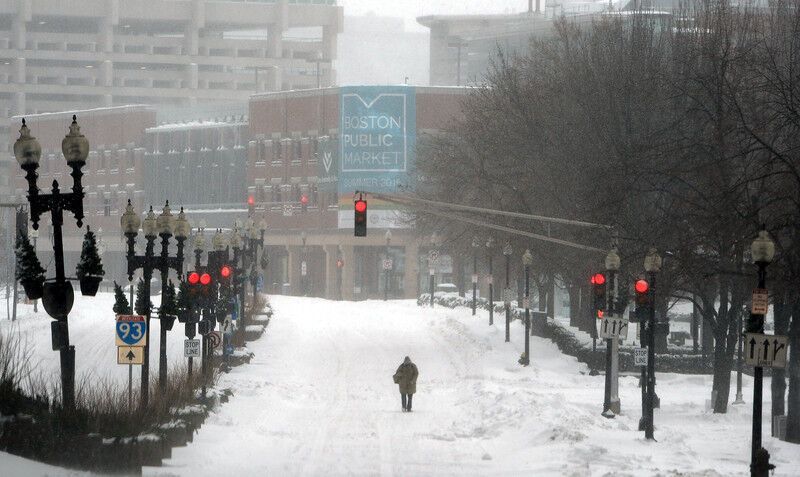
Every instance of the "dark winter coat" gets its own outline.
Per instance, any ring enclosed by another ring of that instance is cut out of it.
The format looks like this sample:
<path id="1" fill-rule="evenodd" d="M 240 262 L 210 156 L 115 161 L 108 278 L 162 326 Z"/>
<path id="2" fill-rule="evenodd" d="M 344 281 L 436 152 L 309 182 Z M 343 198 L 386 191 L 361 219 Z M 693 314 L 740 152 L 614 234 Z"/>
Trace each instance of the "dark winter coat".
<path id="1" fill-rule="evenodd" d="M 394 382 L 399 385 L 400 393 L 405 394 L 414 394 L 416 391 L 416 383 L 418 375 L 418 368 L 408 357 L 398 368 L 394 376 Z"/>

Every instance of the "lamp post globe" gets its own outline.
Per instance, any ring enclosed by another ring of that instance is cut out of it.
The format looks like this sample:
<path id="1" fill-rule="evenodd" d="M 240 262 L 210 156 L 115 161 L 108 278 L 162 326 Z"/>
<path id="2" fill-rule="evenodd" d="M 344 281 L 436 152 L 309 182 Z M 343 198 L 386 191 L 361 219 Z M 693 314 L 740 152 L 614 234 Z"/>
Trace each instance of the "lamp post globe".
<path id="1" fill-rule="evenodd" d="M 221 251 L 225 249 L 227 244 L 226 245 L 226 240 L 220 229 L 217 229 L 216 233 L 212 239 L 212 246 L 215 251 Z M 232 234 L 233 236 L 238 237 L 238 234 Z M 235 244 L 231 243 L 232 246 L 236 248 Z"/>
<path id="2" fill-rule="evenodd" d="M 751 243 L 751 254 L 753 262 L 757 264 L 764 264 L 766 265 L 772 262 L 775 252 L 775 244 L 764 227 L 762 227 L 758 234 L 757 238 Z"/>
<path id="3" fill-rule="evenodd" d="M 612 248 L 608 253 L 605 259 L 605 266 L 606 270 L 613 271 L 618 271 L 620 267 L 621 261 L 616 248 Z"/>
<path id="4" fill-rule="evenodd" d="M 157 237 L 158 233 L 158 224 L 157 219 L 151 206 L 145 217 L 145 218 L 142 222 L 142 229 L 146 238 L 153 238 Z"/>
<path id="5" fill-rule="evenodd" d="M 41 145 L 35 137 L 31 136 L 30 131 L 23 118 L 19 137 L 15 142 L 13 148 L 14 154 L 18 162 L 23 170 L 34 169 L 38 168 L 39 162 L 41 155 Z"/>
<path id="6" fill-rule="evenodd" d="M 84 166 L 89 152 L 89 144 L 84 135 L 80 133 L 80 127 L 77 122 L 77 118 L 73 114 L 73 120 L 69 128 L 69 132 L 62 141 L 62 151 L 68 165 L 79 168 Z"/>
<path id="7" fill-rule="evenodd" d="M 167 201 L 163 209 L 161 214 L 157 217 L 156 222 L 156 226 L 158 230 L 158 235 L 170 237 L 173 233 L 173 217 L 169 205 L 169 201 Z"/>
<path id="8" fill-rule="evenodd" d="M 174 222 L 174 226 L 173 226 L 175 238 L 179 240 L 185 240 L 188 238 L 191 231 L 191 226 L 189 222 L 186 218 L 185 213 L 182 206 L 177 217 Z"/>
<path id="9" fill-rule="evenodd" d="M 533 257 L 529 249 L 526 249 L 525 253 L 524 253 L 522 258 L 524 266 L 528 266 L 532 265 L 533 261 Z"/>
<path id="10" fill-rule="evenodd" d="M 194 236 L 194 249 L 201 251 L 205 250 L 206 245 L 206 241 L 203 229 L 198 229 L 198 232 Z"/>
<path id="11" fill-rule="evenodd" d="M 658 253 L 656 247 L 651 247 L 648 252 L 645 258 L 644 262 L 644 266 L 645 270 L 649 273 L 656 273 L 660 271 L 662 264 L 662 257 Z"/>
<path id="12" fill-rule="evenodd" d="M 137 235 L 141 224 L 141 221 L 137 213 L 134 210 L 134 208 L 129 198 L 125 211 L 120 218 L 121 229 L 125 235 Z"/>

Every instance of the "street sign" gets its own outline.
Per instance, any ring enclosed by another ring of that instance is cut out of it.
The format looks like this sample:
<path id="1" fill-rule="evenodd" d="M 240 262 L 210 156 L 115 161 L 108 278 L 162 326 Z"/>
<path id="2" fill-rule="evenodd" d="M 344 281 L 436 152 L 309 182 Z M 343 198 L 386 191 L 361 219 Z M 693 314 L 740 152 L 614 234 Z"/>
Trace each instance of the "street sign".
<path id="1" fill-rule="evenodd" d="M 489 285 L 493 285 L 493 275 L 492 277 L 491 275 L 487 277 L 487 284 Z"/>
<path id="2" fill-rule="evenodd" d="M 383 262 L 383 270 L 392 270 L 393 268 L 393 260 L 391 259 L 384 259 Z"/>
<path id="3" fill-rule="evenodd" d="M 302 276 L 306 276 L 307 274 L 307 263 L 306 261 L 302 261 L 301 264 L 301 274 Z"/>
<path id="4" fill-rule="evenodd" d="M 472 282 L 473 284 L 477 284 L 478 282 L 478 276 L 477 274 L 473 274 L 472 277 Z"/>
<path id="5" fill-rule="evenodd" d="M 769 297 L 767 289 L 754 289 L 752 294 L 751 313 L 761 315 L 766 315 L 768 311 L 768 299 Z"/>
<path id="6" fill-rule="evenodd" d="M 125 365 L 142 365 L 144 356 L 143 347 L 118 346 L 118 364 Z"/>
<path id="7" fill-rule="evenodd" d="M 528 297 L 524 297 L 522 302 L 522 306 L 523 308 L 528 309 L 530 308 L 530 301 Z"/>
<path id="8" fill-rule="evenodd" d="M 222 340 L 220 334 L 216 331 L 211 331 L 206 337 L 210 340 L 210 344 L 213 349 L 217 349 L 220 345 Z"/>
<path id="9" fill-rule="evenodd" d="M 634 348 L 634 362 L 635 366 L 646 366 L 648 362 L 647 348 Z"/>
<path id="10" fill-rule="evenodd" d="M 616 316 L 606 316 L 600 322 L 600 326 L 599 337 L 605 339 L 620 338 L 624 339 L 627 338 L 628 328 L 628 320 L 624 318 Z"/>
<path id="11" fill-rule="evenodd" d="M 747 364 L 762 367 L 785 368 L 787 355 L 788 341 L 788 337 L 777 335 L 771 335 L 752 333 L 745 334 L 745 359 Z"/>
<path id="12" fill-rule="evenodd" d="M 139 315 L 118 315 L 116 322 L 116 346 L 142 347 L 147 345 L 146 340 L 147 323 L 145 316 Z"/>
<path id="13" fill-rule="evenodd" d="M 284 204 L 283 207 L 283 216 L 288 217 L 292 216 L 293 214 L 293 212 L 292 205 L 288 204 Z"/>
<path id="14" fill-rule="evenodd" d="M 198 339 L 186 339 L 184 342 L 184 357 L 201 357 L 201 341 Z"/>

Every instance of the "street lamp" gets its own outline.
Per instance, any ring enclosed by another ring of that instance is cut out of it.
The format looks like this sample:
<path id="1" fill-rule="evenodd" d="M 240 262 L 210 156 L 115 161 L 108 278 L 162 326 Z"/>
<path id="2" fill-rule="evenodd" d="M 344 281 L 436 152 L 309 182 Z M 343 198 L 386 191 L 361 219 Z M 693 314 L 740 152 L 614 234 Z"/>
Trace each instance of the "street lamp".
<path id="1" fill-rule="evenodd" d="M 488 274 L 489 296 L 489 325 L 492 326 L 493 324 L 494 307 L 493 300 L 493 255 L 494 241 L 493 237 L 489 236 L 486 242 L 487 253 L 488 261 Z"/>
<path id="2" fill-rule="evenodd" d="M 754 386 L 753 409 L 751 464 L 751 476 L 766 476 L 774 466 L 769 463 L 770 454 L 761 446 L 762 409 L 763 366 L 754 366 Z M 757 237 L 751 244 L 751 251 L 753 262 L 758 266 L 758 289 L 766 289 L 766 268 L 773 260 L 776 246 L 763 225 Z M 757 315 L 751 312 L 750 319 L 747 328 L 748 333 L 764 334 L 764 315 Z"/>
<path id="3" fill-rule="evenodd" d="M 167 295 L 169 272 L 172 268 L 180 278 L 183 273 L 184 245 L 190 230 L 190 225 L 185 217 L 185 213 L 182 207 L 177 218 L 172 215 L 167 201 L 161 213 L 156 220 L 161 242 L 161 254 L 159 258 L 159 266 L 162 288 L 161 292 L 162 302 L 159 310 L 160 330 L 159 377 L 159 386 L 163 394 L 166 390 L 167 372 L 167 331 L 171 330 L 174 324 L 175 316 L 167 315 L 164 309 L 164 299 Z M 177 242 L 177 253 L 175 257 L 169 257 L 169 239 L 174 236 Z"/>
<path id="4" fill-rule="evenodd" d="M 650 292 L 649 307 L 650 305 L 648 320 L 645 324 L 645 330 L 647 334 L 648 359 L 647 366 L 647 390 L 645 407 L 646 413 L 644 417 L 645 431 L 646 440 L 654 440 L 654 417 L 655 393 L 655 317 L 656 275 L 660 271 L 662 263 L 662 258 L 658 253 L 656 247 L 651 247 L 646 256 L 644 262 L 644 267 L 649 276 L 649 294 Z"/>
<path id="5" fill-rule="evenodd" d="M 178 220 L 174 220 L 167 203 L 157 218 L 151 205 L 144 220 L 140 221 L 129 199 L 125 211 L 121 216 L 120 224 L 127 241 L 127 251 L 126 256 L 129 281 L 133 281 L 133 275 L 137 269 L 142 269 L 145 301 L 149 303 L 152 274 L 158 269 L 161 273 L 163 299 L 167 285 L 167 281 L 170 269 L 175 270 L 178 275 L 182 275 L 183 261 L 183 247 L 190 228 L 182 208 Z M 147 327 L 141 374 L 141 405 L 143 409 L 147 407 L 149 400 L 149 369 L 150 325 L 151 311 L 148 306 L 146 313 Z M 174 318 L 160 313 L 161 324 L 160 328 L 159 385 L 161 391 L 165 392 L 167 367 L 166 356 L 166 333 L 174 323 Z M 146 242 L 144 255 L 136 255 L 135 245 L 140 223 Z M 177 256 L 169 257 L 169 239 L 174 235 L 178 243 Z M 162 239 L 160 256 L 156 256 L 154 251 L 155 241 L 159 235 Z"/>
<path id="6" fill-rule="evenodd" d="M 473 290 L 472 299 L 472 315 L 475 316 L 476 314 L 477 298 L 477 285 L 478 281 L 477 262 L 477 258 L 478 250 L 481 244 L 479 240 L 476 235 L 472 240 L 473 256 L 473 265 L 472 286 Z"/>
<path id="7" fill-rule="evenodd" d="M 74 409 L 75 375 L 75 347 L 69 344 L 68 319 L 74 300 L 74 291 L 65 274 L 62 229 L 64 211 L 72 212 L 78 226 L 82 228 L 84 191 L 81 182 L 83 174 L 81 170 L 85 165 L 89 150 L 89 143 L 81 133 L 74 114 L 68 133 L 62 141 L 62 151 L 68 166 L 72 169 L 73 187 L 70 193 L 61 193 L 57 179 L 53 181 L 51 194 L 40 194 L 37 184 L 39 162 L 41 155 L 41 145 L 31 134 L 23 118 L 19 137 L 14 144 L 14 154 L 21 168 L 25 171 L 28 184 L 28 199 L 30 206 L 30 215 L 33 229 L 38 231 L 40 215 L 50 212 L 53 231 L 53 247 L 56 270 L 55 278 L 44 283 L 42 293 L 43 305 L 48 315 L 57 320 L 51 324 L 53 343 L 53 350 L 58 349 L 60 353 L 62 396 L 62 404 L 65 409 Z"/>
<path id="8" fill-rule="evenodd" d="M 502 252 L 505 257 L 505 278 L 504 301 L 506 318 L 505 335 L 505 342 L 510 342 L 510 258 L 513 252 L 510 242 L 507 242 L 503 248 Z"/>
<path id="9" fill-rule="evenodd" d="M 603 410 L 602 415 L 608 418 L 612 418 L 620 412 L 620 404 L 618 394 L 618 352 L 619 340 L 615 336 L 606 340 L 606 367 Z M 618 310 L 616 310 L 618 291 L 617 273 L 621 264 L 620 258 L 617 252 L 616 248 L 612 248 L 605 258 L 605 266 L 607 273 L 607 294 L 605 319 L 615 318 Z"/>
<path id="10" fill-rule="evenodd" d="M 384 264 L 385 274 L 385 280 L 384 301 L 388 300 L 390 278 L 390 274 L 392 266 L 390 255 L 390 245 L 392 237 L 391 230 L 387 230 L 385 234 L 386 248 L 386 263 Z"/>
<path id="11" fill-rule="evenodd" d="M 522 259 L 525 271 L 525 298 L 524 302 L 525 312 L 525 346 L 524 357 L 521 364 L 525 366 L 530 365 L 530 330 L 531 326 L 530 317 L 530 284 L 529 279 L 530 267 L 533 262 L 533 257 L 529 249 L 527 249 L 523 255 Z"/>

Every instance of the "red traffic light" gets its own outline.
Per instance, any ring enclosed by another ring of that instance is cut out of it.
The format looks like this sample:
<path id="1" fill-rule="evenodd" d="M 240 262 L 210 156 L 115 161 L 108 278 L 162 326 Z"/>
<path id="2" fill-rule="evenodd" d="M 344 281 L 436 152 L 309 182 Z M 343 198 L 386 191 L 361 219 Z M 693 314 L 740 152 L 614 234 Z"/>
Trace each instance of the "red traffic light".
<path id="1" fill-rule="evenodd" d="M 359 213 L 363 213 L 366 212 L 367 208 L 367 202 L 364 200 L 357 200 L 354 205 L 355 211 Z"/>
<path id="2" fill-rule="evenodd" d="M 221 267 L 220 274 L 222 278 L 229 278 L 232 274 L 232 270 L 230 266 L 226 265 L 225 265 Z"/>
<path id="3" fill-rule="evenodd" d="M 209 285 L 211 282 L 211 275 L 207 273 L 203 273 L 200 277 L 200 283 L 203 285 Z"/>
<path id="4" fill-rule="evenodd" d="M 647 281 L 643 279 L 640 279 L 635 282 L 635 291 L 640 294 L 643 294 L 647 292 L 649 288 L 649 285 Z"/>
<path id="5" fill-rule="evenodd" d="M 344 261 L 341 259 L 337 259 L 336 264 L 337 268 L 343 268 L 344 264 Z"/>
<path id="6" fill-rule="evenodd" d="M 307 205 L 309 201 L 309 199 L 307 195 L 303 194 L 300 199 L 301 204 L 303 205 Z"/>
<path id="7" fill-rule="evenodd" d="M 200 275 L 196 272 L 191 272 L 188 276 L 188 283 L 192 285 L 196 285 L 200 280 Z"/>
<path id="8" fill-rule="evenodd" d="M 602 310 L 597 310 L 597 318 L 600 319 L 604 317 L 604 311 Z"/>
<path id="9" fill-rule="evenodd" d="M 605 276 L 601 273 L 595 273 L 591 278 L 591 284 L 596 285 L 602 285 L 604 284 L 606 280 Z"/>
<path id="10" fill-rule="evenodd" d="M 247 201 L 248 206 L 252 206 L 251 207 L 255 205 L 255 200 L 253 196 L 248 196 Z"/>

